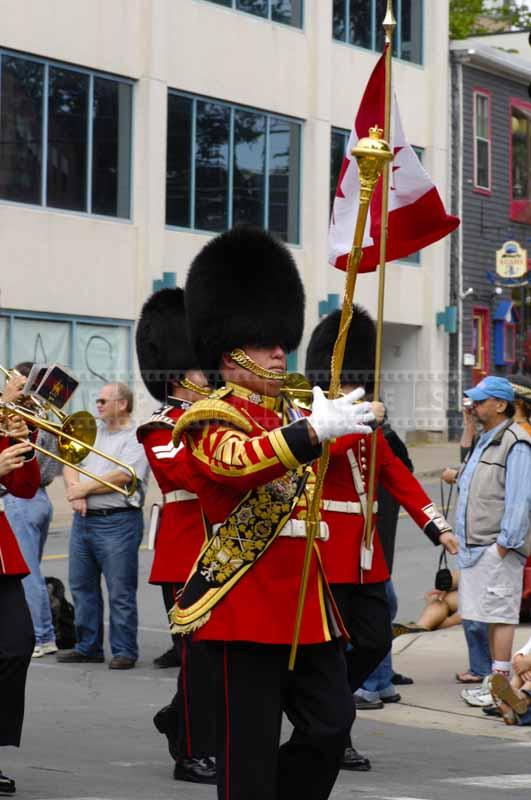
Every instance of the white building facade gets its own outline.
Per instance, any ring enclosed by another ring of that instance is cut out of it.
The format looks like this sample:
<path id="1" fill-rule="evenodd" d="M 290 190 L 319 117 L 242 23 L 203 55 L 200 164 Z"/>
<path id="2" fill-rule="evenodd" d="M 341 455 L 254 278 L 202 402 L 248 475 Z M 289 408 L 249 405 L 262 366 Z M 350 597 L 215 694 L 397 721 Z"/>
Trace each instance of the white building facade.
<path id="1" fill-rule="evenodd" d="M 345 137 L 382 44 L 380 23 L 386 0 L 47 0 L 2 0 L 0 35 L 0 363 L 10 365 L 22 360 L 67 362 L 87 383 L 77 402 L 87 404 L 100 381 L 128 376 L 134 368 L 134 319 L 153 286 L 182 284 L 191 259 L 211 235 L 239 222 L 266 226 L 290 244 L 307 288 L 306 340 L 290 363 L 304 369 L 304 346 L 321 312 L 333 307 L 343 290 L 343 275 L 327 265 L 327 237 L 331 190 Z M 448 301 L 449 242 L 441 241 L 409 260 L 388 265 L 384 357 L 386 399 L 398 430 L 444 431 L 446 426 L 447 335 L 434 321 Z M 408 139 L 422 151 L 423 162 L 446 202 L 449 195 L 447 0 L 395 0 L 398 25 L 394 65 L 395 84 Z M 377 279 L 372 275 L 359 277 L 355 299 L 376 313 Z"/>

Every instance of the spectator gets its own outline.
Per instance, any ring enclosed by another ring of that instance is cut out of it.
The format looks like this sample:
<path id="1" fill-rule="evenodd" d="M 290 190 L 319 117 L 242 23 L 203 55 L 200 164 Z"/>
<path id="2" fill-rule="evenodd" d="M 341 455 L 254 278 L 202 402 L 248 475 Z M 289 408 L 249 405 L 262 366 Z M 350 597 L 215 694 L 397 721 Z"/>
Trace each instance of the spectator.
<path id="1" fill-rule="evenodd" d="M 509 377 L 515 393 L 515 410 L 514 421 L 520 424 L 529 435 L 531 435 L 531 378 L 521 374 L 517 374 Z"/>
<path id="2" fill-rule="evenodd" d="M 518 623 L 524 564 L 530 549 L 531 474 L 531 437 L 512 419 L 514 412 L 514 390 L 507 379 L 489 376 L 465 393 L 473 402 L 473 414 L 483 427 L 483 432 L 461 469 L 458 480 L 459 495 L 455 527 L 460 542 L 458 562 L 460 568 L 459 605 L 461 616 L 465 619 L 488 623 L 493 673 L 510 675 L 514 627 Z"/>
<path id="3" fill-rule="evenodd" d="M 134 468 L 138 478 L 137 492 L 130 498 L 109 490 L 98 481 L 87 478 L 68 466 L 64 470 L 66 492 L 74 513 L 70 542 L 69 565 L 69 579 L 75 610 L 77 643 L 75 649 L 61 653 L 57 657 L 62 663 L 103 662 L 103 600 L 101 588 L 101 574 L 105 578 L 109 596 L 111 661 L 108 668 L 121 670 L 133 668 L 138 657 L 137 633 L 138 619 L 136 595 L 138 578 L 138 552 L 143 532 L 142 510 L 148 466 L 143 447 L 136 441 L 136 425 L 132 420 L 133 394 L 124 383 L 113 383 L 104 385 L 96 402 L 99 415 L 99 423 L 95 447 Z M 130 481 L 130 474 L 118 467 L 109 468 L 111 462 L 91 452 L 81 464 L 87 470 L 119 486 L 126 486 Z"/>
<path id="4" fill-rule="evenodd" d="M 491 671 L 491 661 L 488 637 L 488 628 L 486 624 L 470 620 L 466 621 L 462 620 L 458 610 L 458 593 L 459 571 L 455 569 L 452 573 L 452 588 L 448 591 L 432 590 L 425 595 L 426 605 L 416 623 L 404 624 L 394 624 L 393 629 L 394 636 L 406 633 L 444 629 L 458 625 L 463 622 L 469 657 L 469 667 L 467 671 L 462 673 L 456 673 L 455 678 L 459 683 L 470 684 L 479 684 Z"/>
<path id="5" fill-rule="evenodd" d="M 60 463 L 37 452 L 36 456 L 40 468 L 41 482 L 36 494 L 31 498 L 18 497 L 9 493 L 4 496 L 5 513 L 18 542 L 25 560 L 31 572 L 23 579 L 22 584 L 34 627 L 36 643 L 33 653 L 34 659 L 57 652 L 56 641 L 47 587 L 41 572 L 40 565 L 53 513 L 52 505 L 47 494 L 46 488 L 61 471 L 62 467 Z M 7 401 L 20 402 L 23 388 L 33 364 L 29 362 L 19 363 L 15 368 L 21 375 L 15 375 L 7 384 L 2 398 Z M 37 444 L 49 451 L 56 452 L 57 438 L 52 434 L 41 431 L 37 438 Z"/>
<path id="6" fill-rule="evenodd" d="M 514 674 L 510 682 L 504 675 L 493 675 L 491 690 L 495 705 L 507 725 L 531 725 L 531 637 L 526 644 L 514 655 L 512 663 Z M 485 713 L 492 713 L 489 709 Z"/>
<path id="7" fill-rule="evenodd" d="M 463 684 L 480 684 L 491 671 L 491 657 L 488 638 L 488 624 L 479 621 L 463 619 L 462 623 L 469 654 L 469 669 L 461 673 L 456 673 L 456 680 Z M 475 445 L 477 438 L 477 421 L 472 412 L 474 403 L 468 398 L 463 403 L 463 429 L 460 441 L 460 458 L 461 464 L 469 456 Z M 460 468 L 445 467 L 440 479 L 451 485 L 456 483 Z M 466 695 L 464 699 L 468 701 Z"/>

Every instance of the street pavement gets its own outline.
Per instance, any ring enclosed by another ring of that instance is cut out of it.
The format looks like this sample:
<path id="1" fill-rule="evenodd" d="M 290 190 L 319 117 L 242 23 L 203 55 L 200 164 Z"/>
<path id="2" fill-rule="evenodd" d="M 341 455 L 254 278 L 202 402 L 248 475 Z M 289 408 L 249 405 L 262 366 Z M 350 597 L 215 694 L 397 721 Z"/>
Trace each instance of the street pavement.
<path id="1" fill-rule="evenodd" d="M 152 718 L 157 709 L 169 702 L 175 688 L 176 672 L 152 668 L 152 660 L 170 645 L 159 588 L 146 585 L 152 556 L 143 548 L 140 555 L 139 601 L 141 658 L 136 668 L 128 672 L 109 671 L 106 665 L 61 665 L 51 655 L 32 663 L 29 674 L 26 721 L 21 749 L 1 752 L 0 768 L 17 779 L 19 797 L 31 800 L 172 800 L 201 800 L 216 797 L 215 788 L 174 782 L 164 738 L 153 727 Z M 461 627 L 447 630 L 399 637 L 394 642 L 394 670 L 414 677 L 415 685 L 400 687 L 402 701 L 371 712 L 359 712 L 353 731 L 356 747 L 371 758 L 373 769 L 366 773 L 341 772 L 331 800 L 354 798 L 389 800 L 484 800 L 492 797 L 529 798 L 531 786 L 531 728 L 510 728 L 463 704 L 453 673 L 467 668 L 466 648 Z M 394 578 L 399 600 L 399 620 L 414 620 L 423 606 L 423 595 L 433 584 L 438 552 L 409 519 L 401 514 L 398 531 Z M 67 505 L 60 501 L 61 487 L 57 483 L 51 491 L 56 503 L 56 519 L 45 553 L 44 574 L 61 578 L 67 584 L 68 562 Z M 432 499 L 439 503 L 439 482 L 434 477 L 444 465 L 457 463 L 456 445 L 428 445 L 411 449 L 416 469 Z M 517 644 L 531 636 L 531 627 L 519 626 Z M 286 720 L 282 735 L 288 736 L 291 728 Z"/>

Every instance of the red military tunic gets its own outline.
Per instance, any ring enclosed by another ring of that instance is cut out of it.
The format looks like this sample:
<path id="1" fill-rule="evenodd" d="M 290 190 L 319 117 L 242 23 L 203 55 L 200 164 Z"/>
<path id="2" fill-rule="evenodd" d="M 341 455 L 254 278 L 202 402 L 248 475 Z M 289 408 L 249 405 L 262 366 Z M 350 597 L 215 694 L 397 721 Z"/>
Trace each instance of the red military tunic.
<path id="1" fill-rule="evenodd" d="M 193 490 L 190 471 L 190 463 L 183 443 L 177 449 L 172 442 L 173 425 L 191 404 L 177 399 L 170 399 L 171 405 L 162 408 L 146 423 L 138 428 L 137 439 L 143 444 L 148 461 L 163 495 L 170 495 L 164 502 L 157 535 L 153 562 L 149 582 L 153 584 L 172 583 L 184 583 L 188 576 L 206 538 L 205 526 L 199 502 Z M 178 498 L 172 499 L 170 494 L 178 492 Z M 187 494 L 191 495 L 190 499 L 183 499 Z"/>
<path id="2" fill-rule="evenodd" d="M 0 576 L 14 576 L 23 577 L 31 573 L 21 553 L 19 546 L 3 510 L 1 498 L 0 499 Z M 40 473 L 37 459 L 33 457 L 25 462 L 23 466 L 1 477 L 0 482 L 9 492 L 15 496 L 27 499 L 32 498 L 38 490 L 40 483 Z M 12 440 L 0 435 L 0 452 L 13 444 Z"/>
<path id="3" fill-rule="evenodd" d="M 215 422 L 189 435 L 189 453 L 194 488 L 199 497 L 204 514 L 212 525 L 223 522 L 250 490 L 284 476 L 290 471 L 319 457 L 321 447 L 311 444 L 307 427 L 302 420 L 280 430 L 283 423 L 280 414 L 271 407 L 272 398 L 263 398 L 239 387 L 232 387 L 233 393 L 223 399 L 242 412 L 252 424 L 250 435 Z M 270 644 L 290 644 L 292 640 L 297 603 L 306 542 L 303 534 L 300 538 L 282 536 L 282 531 L 265 552 L 217 604 L 212 610 L 210 618 L 194 635 L 199 639 L 225 641 L 243 641 Z M 315 556 L 312 562 L 299 643 L 304 645 L 328 641 L 339 632 L 339 622 L 328 600 L 329 590 Z M 293 513 L 291 520 L 302 518 L 305 512 L 303 503 Z M 293 527 L 304 529 L 304 522 Z"/>
<path id="4" fill-rule="evenodd" d="M 322 518 L 328 523 L 330 534 L 328 541 L 318 542 L 327 578 L 330 584 L 361 583 L 373 583 L 385 581 L 390 577 L 382 546 L 378 534 L 374 535 L 374 548 L 372 568 L 361 573 L 360 558 L 365 520 L 360 507 L 360 498 L 355 484 L 351 460 L 355 460 L 364 490 L 367 493 L 370 467 L 371 435 L 354 434 L 340 438 L 332 445 L 330 462 L 324 484 Z M 379 429 L 377 435 L 375 484 L 381 483 L 388 492 L 405 508 L 416 523 L 422 528 L 432 519 L 433 504 L 416 479 L 399 458 L 395 456 Z M 326 510 L 330 502 L 344 507 L 343 511 Z M 353 512 L 352 504 L 358 504 L 357 514 Z M 377 513 L 372 517 L 377 527 Z"/>

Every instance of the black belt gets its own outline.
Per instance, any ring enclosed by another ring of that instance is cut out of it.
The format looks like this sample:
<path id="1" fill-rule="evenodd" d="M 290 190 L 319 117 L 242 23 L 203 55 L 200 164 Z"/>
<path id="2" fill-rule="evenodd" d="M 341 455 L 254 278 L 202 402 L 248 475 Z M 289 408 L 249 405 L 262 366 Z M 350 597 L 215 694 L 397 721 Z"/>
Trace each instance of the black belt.
<path id="1" fill-rule="evenodd" d="M 88 509 L 85 516 L 109 516 L 118 513 L 128 512 L 135 511 L 140 511 L 140 509 L 132 506 L 127 506 L 123 507 L 116 507 L 105 509 Z"/>

